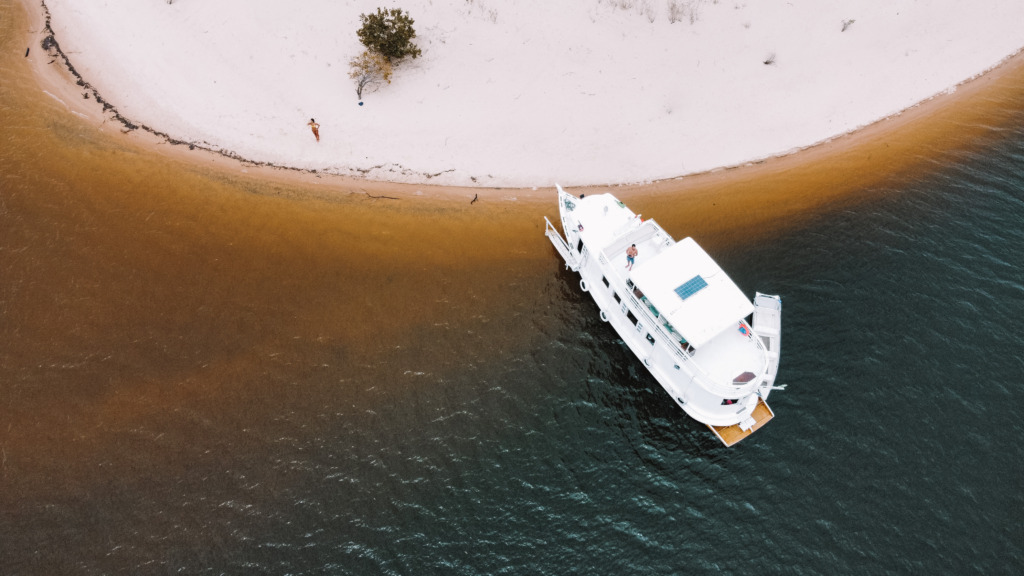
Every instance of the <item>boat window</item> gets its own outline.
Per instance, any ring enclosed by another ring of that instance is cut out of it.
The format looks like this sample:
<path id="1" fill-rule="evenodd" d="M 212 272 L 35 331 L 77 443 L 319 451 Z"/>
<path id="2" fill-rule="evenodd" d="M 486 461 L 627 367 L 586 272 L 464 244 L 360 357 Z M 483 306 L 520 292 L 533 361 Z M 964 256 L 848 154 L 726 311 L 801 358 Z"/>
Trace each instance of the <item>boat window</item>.
<path id="1" fill-rule="evenodd" d="M 618 292 L 613 292 L 614 299 L 615 299 L 617 303 L 621 303 L 621 297 L 616 293 Z"/>
<path id="2" fill-rule="evenodd" d="M 604 284 L 606 287 L 610 287 L 610 283 L 609 282 L 605 276 L 602 276 L 602 280 Z"/>
<path id="3" fill-rule="evenodd" d="M 582 252 L 584 245 L 582 239 L 580 239 L 577 246 L 577 250 L 578 252 Z"/>
<path id="4" fill-rule="evenodd" d="M 627 318 L 635 325 L 637 324 L 638 320 L 638 318 L 631 312 L 633 311 L 628 311 L 627 314 Z"/>
<path id="5" fill-rule="evenodd" d="M 739 402 L 739 399 L 723 399 L 721 403 L 721 405 L 731 405 L 735 404 Z"/>
<path id="6" fill-rule="evenodd" d="M 646 335 L 646 339 L 647 339 L 649 343 L 653 345 L 655 342 L 655 340 L 653 336 L 649 333 Z"/>

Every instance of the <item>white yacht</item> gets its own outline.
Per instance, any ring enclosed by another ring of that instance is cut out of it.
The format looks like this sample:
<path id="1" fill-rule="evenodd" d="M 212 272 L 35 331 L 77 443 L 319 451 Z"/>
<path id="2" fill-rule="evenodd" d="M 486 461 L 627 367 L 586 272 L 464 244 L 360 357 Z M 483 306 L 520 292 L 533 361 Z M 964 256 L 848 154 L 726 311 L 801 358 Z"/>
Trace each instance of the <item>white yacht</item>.
<path id="1" fill-rule="evenodd" d="M 600 319 L 609 323 L 671 397 L 692 418 L 707 425 L 726 446 L 733 445 L 765 425 L 774 415 L 765 400 L 775 387 L 780 351 L 781 301 L 778 296 L 757 293 L 752 303 L 712 258 L 690 237 L 677 242 L 652 219 L 643 220 L 610 193 L 575 197 L 557 186 L 559 209 L 564 238 L 546 217 L 546 233 L 569 269 L 580 274 L 580 288 L 591 295 L 600 309 Z"/>

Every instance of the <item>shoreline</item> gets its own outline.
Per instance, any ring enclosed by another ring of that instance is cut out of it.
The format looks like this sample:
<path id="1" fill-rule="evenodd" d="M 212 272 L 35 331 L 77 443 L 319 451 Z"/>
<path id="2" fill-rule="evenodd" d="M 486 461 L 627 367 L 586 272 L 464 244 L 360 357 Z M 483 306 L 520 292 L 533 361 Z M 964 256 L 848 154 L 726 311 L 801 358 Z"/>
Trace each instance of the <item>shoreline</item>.
<path id="1" fill-rule="evenodd" d="M 619 0 L 570 0 L 553 8 L 538 0 L 524 0 L 495 8 L 492 19 L 479 13 L 481 2 L 435 5 L 427 0 L 412 0 L 406 6 L 416 14 L 423 57 L 398 66 L 393 85 L 366 98 L 365 107 L 350 99 L 347 59 L 362 50 L 356 36 L 338 31 L 358 27 L 356 15 L 374 4 L 369 0 L 341 4 L 312 0 L 291 11 L 269 0 L 225 0 L 215 3 L 140 3 L 129 0 L 84 5 L 71 0 L 46 0 L 57 41 L 76 69 L 131 125 L 250 163 L 387 182 L 486 188 L 643 184 L 786 155 L 876 122 L 938 95 L 992 67 L 1024 46 L 1024 32 L 1008 24 L 1024 16 L 1024 5 L 1012 0 L 989 0 L 959 20 L 946 17 L 956 0 L 899 0 L 885 6 L 865 0 L 828 6 L 809 0 L 778 0 L 748 5 L 708 4 L 695 21 L 675 24 L 635 15 Z M 312 115 L 321 123 L 321 141 L 315 143 L 306 124 Z M 855 16 L 857 23 L 841 31 L 838 21 Z M 778 53 L 778 60 L 764 59 L 762 49 Z"/>
<path id="2" fill-rule="evenodd" d="M 113 122 L 121 133 L 115 137 L 144 151 L 151 151 L 200 169 L 212 169 L 231 176 L 262 178 L 285 184 L 295 184 L 323 189 L 327 192 L 360 191 L 372 198 L 432 197 L 469 200 L 483 193 L 489 199 L 497 195 L 507 201 L 547 201 L 551 197 L 547 186 L 509 187 L 421 184 L 360 178 L 250 160 L 238 155 L 184 141 L 126 117 L 74 69 L 74 65 L 60 47 L 50 26 L 48 9 L 44 2 L 34 8 L 27 0 L 20 0 L 30 26 L 27 32 L 30 64 L 41 91 L 64 106 L 68 112 L 102 132 Z M 1022 48 L 990 69 L 906 109 L 857 129 L 780 155 L 700 172 L 644 182 L 577 186 L 571 188 L 584 192 L 614 191 L 623 197 L 646 194 L 657 195 L 685 193 L 703 194 L 730 183 L 743 183 L 795 170 L 815 171 L 815 166 L 835 162 L 849 164 L 851 158 L 876 151 L 882 141 L 906 142 L 904 150 L 920 137 L 907 132 L 934 134 L 936 118 L 953 113 L 983 114 L 984 91 L 992 87 L 1003 91 L 1006 77 L 1024 79 L 1024 52 Z M 916 162 L 908 158 L 905 166 L 893 166 L 886 173 L 911 169 Z M 832 192 L 817 196 L 816 204 L 838 195 Z M 856 171 L 864 167 L 856 163 L 846 169 Z"/>

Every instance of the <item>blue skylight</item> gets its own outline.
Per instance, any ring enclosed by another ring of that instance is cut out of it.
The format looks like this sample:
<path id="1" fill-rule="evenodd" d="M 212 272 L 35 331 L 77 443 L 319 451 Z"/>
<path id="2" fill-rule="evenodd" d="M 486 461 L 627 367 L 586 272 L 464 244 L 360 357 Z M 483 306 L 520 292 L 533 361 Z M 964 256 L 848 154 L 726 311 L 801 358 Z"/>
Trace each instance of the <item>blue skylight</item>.
<path id="1" fill-rule="evenodd" d="M 685 300 L 709 285 L 707 283 L 702 277 L 698 275 L 678 287 L 673 291 L 683 300 Z"/>

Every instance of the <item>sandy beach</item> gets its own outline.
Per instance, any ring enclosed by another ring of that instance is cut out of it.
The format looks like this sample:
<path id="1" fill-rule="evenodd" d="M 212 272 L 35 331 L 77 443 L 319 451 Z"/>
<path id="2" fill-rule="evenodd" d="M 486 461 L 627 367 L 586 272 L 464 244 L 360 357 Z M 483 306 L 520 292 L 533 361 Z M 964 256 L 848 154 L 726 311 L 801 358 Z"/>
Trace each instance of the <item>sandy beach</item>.
<path id="1" fill-rule="evenodd" d="M 1024 31 L 1012 24 L 1024 19 L 1024 4 L 991 0 L 965 13 L 952 1 L 873 3 L 772 2 L 753 6 L 715 2 L 625 2 L 578 0 L 555 8 L 527 0 L 499 6 L 478 0 L 439 8 L 423 1 L 401 5 L 415 18 L 422 58 L 401 63 L 391 84 L 365 96 L 359 107 L 346 63 L 362 49 L 355 35 L 359 14 L 374 10 L 376 3 L 358 1 L 342 6 L 314 1 L 286 13 L 269 4 L 245 8 L 228 1 L 212 6 L 187 2 L 141 4 L 117 0 L 83 7 L 64 0 L 48 0 L 53 36 L 89 89 L 78 88 L 61 99 L 70 107 L 90 89 L 130 124 L 170 140 L 262 164 L 375 181 L 477 187 L 526 188 L 562 185 L 644 184 L 783 156 L 893 118 L 920 104 L 950 97 L 971 79 L 993 69 L 1024 46 Z M 314 116 L 321 125 L 321 142 L 315 141 L 306 124 Z"/>
<path id="2" fill-rule="evenodd" d="M 590 192 L 613 189 L 620 197 L 640 197 L 640 208 L 661 213 L 679 209 L 676 200 L 686 195 L 686 210 L 697 211 L 705 229 L 693 232 L 723 234 L 722 242 L 747 237 L 755 231 L 795 224 L 795 217 L 814 213 L 818 208 L 854 196 L 859 197 L 873 181 L 928 168 L 933 162 L 917 152 L 925 147 L 932 151 L 962 148 L 989 126 L 999 124 L 999 101 L 1016 93 L 1024 82 L 1024 54 L 1019 53 L 992 70 L 895 115 L 801 151 L 735 167 L 641 183 L 589 187 Z M 129 130 L 94 98 L 82 98 L 87 91 L 63 64 L 61 54 L 48 55 L 37 47 L 51 33 L 46 28 L 45 11 L 22 2 L 27 19 L 25 44 L 29 54 L 24 60 L 32 67 L 42 99 L 119 142 L 169 158 L 178 165 L 284 185 L 280 193 L 333 197 L 357 195 L 372 198 L 416 199 L 419 204 L 434 199 L 443 202 L 468 203 L 476 196 L 511 206 L 550 202 L 551 188 L 541 186 L 490 188 L 440 184 L 436 179 L 427 184 L 392 182 L 256 164 L 192 146 L 168 144 L 167 136 L 140 129 Z M 743 215 L 743 222 L 720 223 L 716 214 Z M 758 210 L 724 210 L 725 205 L 748 205 L 757 202 Z"/>

